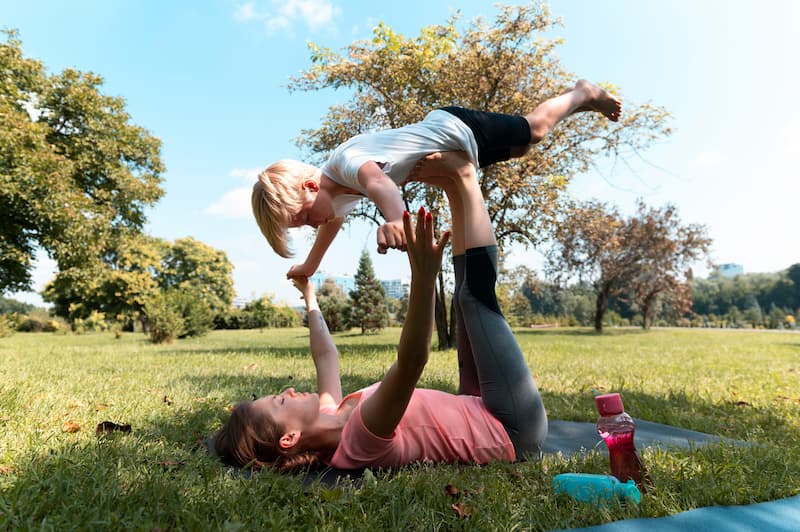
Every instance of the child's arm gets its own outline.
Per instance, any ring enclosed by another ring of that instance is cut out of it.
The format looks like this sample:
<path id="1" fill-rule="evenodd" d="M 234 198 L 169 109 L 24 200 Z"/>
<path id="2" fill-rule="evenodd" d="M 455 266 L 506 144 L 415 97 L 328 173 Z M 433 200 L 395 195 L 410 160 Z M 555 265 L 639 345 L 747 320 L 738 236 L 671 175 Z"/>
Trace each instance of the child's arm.
<path id="1" fill-rule="evenodd" d="M 436 277 L 441 265 L 443 249 L 449 237 L 448 231 L 436 242 L 433 233 L 434 222 L 430 214 L 420 209 L 414 230 L 408 215 L 404 216 L 409 261 L 412 271 L 408 311 L 401 334 L 396 361 L 389 369 L 376 391 L 364 401 L 361 407 L 361 413 L 364 424 L 373 434 L 383 437 L 391 436 L 405 412 L 417 383 L 428 360 L 433 323 L 434 299 Z"/>
<path id="2" fill-rule="evenodd" d="M 385 174 L 377 163 L 370 161 L 360 167 L 358 173 L 358 181 L 366 189 L 367 195 L 378 207 L 384 216 L 386 223 L 380 226 L 377 233 L 378 252 L 384 254 L 390 247 L 405 251 L 406 243 L 403 227 L 402 216 L 405 209 L 400 192 L 396 184 Z"/>
<path id="3" fill-rule="evenodd" d="M 317 377 L 317 387 L 321 405 L 338 405 L 342 398 L 339 364 L 339 354 L 328 329 L 319 307 L 313 284 L 304 277 L 296 277 L 291 280 L 303 295 L 308 315 L 308 324 L 310 336 L 310 351 L 315 365 Z"/>
<path id="4" fill-rule="evenodd" d="M 287 273 L 287 278 L 302 277 L 310 277 L 315 273 L 321 262 L 327 250 L 337 235 L 342 226 L 344 221 L 344 217 L 338 217 L 323 225 L 319 226 L 314 243 L 304 263 L 293 265 Z"/>

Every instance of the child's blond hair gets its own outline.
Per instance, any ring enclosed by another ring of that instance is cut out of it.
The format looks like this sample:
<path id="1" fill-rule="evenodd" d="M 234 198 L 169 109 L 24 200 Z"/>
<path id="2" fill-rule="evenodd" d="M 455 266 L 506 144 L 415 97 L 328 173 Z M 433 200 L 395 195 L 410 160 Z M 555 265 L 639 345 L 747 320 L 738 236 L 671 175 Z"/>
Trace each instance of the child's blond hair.
<path id="1" fill-rule="evenodd" d="M 303 202 L 302 184 L 305 179 L 314 177 L 319 171 L 316 167 L 294 160 L 281 160 L 272 164 L 259 174 L 258 181 L 254 184 L 251 198 L 253 214 L 261 231 L 275 252 L 286 259 L 294 255 L 288 248 L 288 227 L 294 214 L 298 211 Z"/>

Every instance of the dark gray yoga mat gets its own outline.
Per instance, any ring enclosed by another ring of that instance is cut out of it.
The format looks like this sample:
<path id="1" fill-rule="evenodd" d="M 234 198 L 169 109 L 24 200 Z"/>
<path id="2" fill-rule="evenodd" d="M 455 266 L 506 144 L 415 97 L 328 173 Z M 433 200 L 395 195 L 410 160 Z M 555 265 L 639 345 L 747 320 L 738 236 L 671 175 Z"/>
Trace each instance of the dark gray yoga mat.
<path id="1" fill-rule="evenodd" d="M 734 443 L 734 441 L 709 434 L 648 421 L 635 419 L 635 445 L 639 448 L 654 446 L 665 448 L 681 448 L 686 449 L 721 442 Z M 557 420 L 550 420 L 549 425 L 548 435 L 543 446 L 543 453 L 551 453 L 560 452 L 568 454 L 590 450 L 595 448 L 606 453 L 608 451 L 597 433 L 595 424 L 590 422 L 580 422 Z"/>

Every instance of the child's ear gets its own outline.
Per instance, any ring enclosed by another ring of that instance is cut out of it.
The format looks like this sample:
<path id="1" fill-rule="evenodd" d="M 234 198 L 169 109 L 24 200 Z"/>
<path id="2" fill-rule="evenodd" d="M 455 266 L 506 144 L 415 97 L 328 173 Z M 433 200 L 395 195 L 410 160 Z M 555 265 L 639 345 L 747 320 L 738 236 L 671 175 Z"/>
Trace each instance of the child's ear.
<path id="1" fill-rule="evenodd" d="M 312 179 L 305 179 L 302 184 L 302 188 L 305 190 L 319 191 L 319 183 Z"/>
<path id="2" fill-rule="evenodd" d="M 281 449 L 290 449 L 296 445 L 300 438 L 300 432 L 295 431 L 286 433 L 279 439 L 279 445 Z"/>

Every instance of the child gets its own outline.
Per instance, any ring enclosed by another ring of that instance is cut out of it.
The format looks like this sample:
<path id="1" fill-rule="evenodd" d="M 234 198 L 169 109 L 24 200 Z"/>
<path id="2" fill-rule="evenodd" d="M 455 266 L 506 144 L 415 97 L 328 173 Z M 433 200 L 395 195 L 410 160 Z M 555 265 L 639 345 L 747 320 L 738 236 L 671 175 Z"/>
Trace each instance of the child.
<path id="1" fill-rule="evenodd" d="M 215 451 L 227 464 L 258 469 L 270 467 L 283 472 L 301 469 L 319 462 L 341 469 L 368 467 L 396 467 L 415 462 L 482 463 L 539 457 L 547 431 L 547 417 L 543 402 L 520 347 L 498 308 L 495 290 L 498 246 L 471 162 L 458 151 L 432 155 L 420 163 L 420 172 L 445 189 L 453 217 L 452 240 L 456 280 L 454 299 L 461 311 L 463 330 L 458 332 L 459 395 L 416 387 L 429 356 L 433 317 L 435 284 L 448 234 L 435 240 L 432 217 L 420 208 L 414 229 L 408 213 L 402 215 L 411 274 L 409 308 L 397 351 L 397 359 L 378 383 L 343 397 L 338 362 L 339 354 L 321 316 L 311 283 L 305 278 L 293 277 L 294 284 L 304 295 L 309 315 L 310 349 L 317 373 L 317 393 L 297 393 L 292 387 L 279 394 L 239 403 L 215 438 Z"/>
<path id="2" fill-rule="evenodd" d="M 357 135 L 339 146 L 322 169 L 291 160 L 279 161 L 264 169 L 252 190 L 252 206 L 258 225 L 274 250 L 283 257 L 288 257 L 287 228 L 308 225 L 318 229 L 315 241 L 304 263 L 292 266 L 286 277 L 309 277 L 316 271 L 325 253 L 341 227 L 345 217 L 365 195 L 377 205 L 386 221 L 377 231 L 378 252 L 384 253 L 390 248 L 406 250 L 401 216 L 404 208 L 398 185 L 416 177 L 411 173 L 417 162 L 434 152 L 466 151 L 472 166 L 479 168 L 524 155 L 532 145 L 542 140 L 560 120 L 576 112 L 595 111 L 616 122 L 621 114 L 621 101 L 587 81 L 581 79 L 570 91 L 544 102 L 526 117 L 474 111 L 458 107 L 447 107 L 430 112 L 422 122 L 395 129 Z"/>

